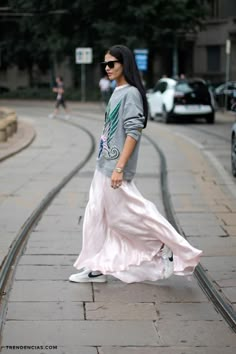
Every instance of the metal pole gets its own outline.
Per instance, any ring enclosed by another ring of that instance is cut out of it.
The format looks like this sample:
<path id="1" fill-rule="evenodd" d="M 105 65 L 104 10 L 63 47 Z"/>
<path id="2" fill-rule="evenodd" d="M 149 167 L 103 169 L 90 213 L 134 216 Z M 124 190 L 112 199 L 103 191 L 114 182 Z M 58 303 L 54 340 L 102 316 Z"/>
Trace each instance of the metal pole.
<path id="1" fill-rule="evenodd" d="M 226 61 L 225 78 L 225 79 L 226 84 L 229 80 L 230 74 L 230 59 L 231 47 L 231 43 L 230 39 L 227 39 L 226 42 Z M 225 93 L 225 106 L 224 104 L 226 111 L 227 109 L 227 96 Z"/>
<path id="2" fill-rule="evenodd" d="M 173 54 L 173 65 L 172 72 L 173 78 L 177 78 L 178 76 L 178 43 L 177 36 L 174 37 Z"/>
<path id="3" fill-rule="evenodd" d="M 81 100 L 83 103 L 86 99 L 86 89 L 85 91 L 86 83 L 86 75 L 85 64 L 81 64 Z"/>

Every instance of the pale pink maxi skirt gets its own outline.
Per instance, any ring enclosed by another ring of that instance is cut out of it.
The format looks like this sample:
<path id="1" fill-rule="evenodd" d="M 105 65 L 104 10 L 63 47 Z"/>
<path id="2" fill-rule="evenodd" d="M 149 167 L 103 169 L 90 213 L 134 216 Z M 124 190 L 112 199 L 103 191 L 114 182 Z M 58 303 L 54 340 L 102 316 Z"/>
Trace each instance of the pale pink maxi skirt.
<path id="1" fill-rule="evenodd" d="M 111 275 L 127 283 L 147 281 L 155 281 L 159 279 L 163 279 L 164 267 L 163 261 L 160 250 L 163 243 L 172 250 L 174 258 L 174 274 L 179 275 L 187 275 L 191 274 L 198 263 L 202 251 L 195 248 L 186 241 L 158 211 L 154 204 L 143 197 L 138 190 L 133 182 L 123 181 L 122 186 L 117 189 L 111 188 L 111 179 L 100 172 L 96 170 L 94 176 L 90 189 L 89 200 L 85 212 L 83 228 L 83 242 L 82 251 L 73 266 L 78 269 L 87 268 L 94 271 L 100 271 L 104 274 Z"/>

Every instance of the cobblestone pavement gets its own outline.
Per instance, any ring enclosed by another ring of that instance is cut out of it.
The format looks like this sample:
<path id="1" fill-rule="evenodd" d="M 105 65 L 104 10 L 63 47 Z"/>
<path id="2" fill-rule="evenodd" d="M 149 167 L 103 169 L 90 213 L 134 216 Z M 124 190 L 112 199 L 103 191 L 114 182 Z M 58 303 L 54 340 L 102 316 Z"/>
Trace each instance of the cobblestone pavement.
<path id="1" fill-rule="evenodd" d="M 233 354 L 236 350 L 236 337 L 200 289 L 195 278 L 172 277 L 167 280 L 150 284 L 125 284 L 110 277 L 107 284 L 73 284 L 68 282 L 68 277 L 74 270 L 72 265 L 80 250 L 82 219 L 95 164 L 95 155 L 78 175 L 66 186 L 49 207 L 33 231 L 17 268 L 9 299 L 9 304 L 2 339 L 2 353 L 15 353 L 128 354 Z M 235 182 L 226 169 L 222 172 L 199 143 L 194 144 L 194 137 L 186 139 L 180 133 L 181 127 L 150 122 L 145 133 L 157 141 L 167 158 L 169 187 L 173 205 L 179 224 L 190 242 L 203 250 L 202 264 L 227 297 L 235 304 L 235 255 L 236 219 Z M 15 103 L 19 116 L 31 123 L 37 134 L 32 144 L 20 153 L 1 163 L 0 174 L 1 193 L 0 198 L 0 254 L 2 262 L 18 231 L 32 211 L 52 188 L 86 155 L 89 140 L 84 132 L 57 120 L 49 120 L 47 116 L 51 107 L 46 103 L 36 106 L 31 103 L 25 107 L 24 103 Z M 160 164 L 157 153 L 143 136 L 136 182 L 142 194 L 156 204 L 160 212 L 164 213 L 159 182 Z M 87 127 L 98 138 L 102 127 L 103 115 L 101 107 L 97 105 L 79 105 L 74 105 L 71 120 Z M 23 347 L 18 350 L 14 346 Z"/>

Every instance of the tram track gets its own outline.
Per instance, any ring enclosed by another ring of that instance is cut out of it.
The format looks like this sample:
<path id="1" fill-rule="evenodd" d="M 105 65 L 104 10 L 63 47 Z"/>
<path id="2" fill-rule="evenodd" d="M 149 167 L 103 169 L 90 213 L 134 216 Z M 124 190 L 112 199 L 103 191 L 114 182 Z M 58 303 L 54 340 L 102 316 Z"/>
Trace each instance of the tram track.
<path id="1" fill-rule="evenodd" d="M 0 312 L 0 332 L 1 334 L 7 304 L 9 285 L 13 276 L 15 267 L 24 249 L 26 243 L 35 224 L 39 221 L 47 207 L 48 207 L 55 197 L 72 178 L 82 169 L 92 156 L 95 150 L 95 139 L 91 132 L 82 126 L 71 121 L 65 121 L 63 123 L 72 125 L 86 132 L 89 136 L 91 140 L 91 146 L 84 160 L 77 165 L 57 186 L 52 189 L 33 212 L 29 218 L 24 224 L 18 234 L 6 258 L 0 274 L 0 303 L 1 307 Z M 216 309 L 222 316 L 232 329 L 236 333 L 236 315 L 231 305 L 216 286 L 206 273 L 201 264 L 199 264 L 194 273 L 200 286 L 214 305 Z M 152 138 L 145 134 L 143 135 L 146 138 L 156 151 L 160 158 L 161 168 L 160 179 L 163 203 L 167 219 L 175 227 L 177 231 L 185 237 L 185 236 L 181 228 L 176 219 L 168 187 L 168 180 L 167 165 L 165 155 L 158 145 Z"/>
<path id="2" fill-rule="evenodd" d="M 30 216 L 25 222 L 19 231 L 15 239 L 12 244 L 8 253 L 5 259 L 0 272 L 0 335 L 1 337 L 2 328 L 7 305 L 7 300 L 8 298 L 11 280 L 14 274 L 14 270 L 27 242 L 32 230 L 48 207 L 57 195 L 65 186 L 86 164 L 92 156 L 95 150 L 95 137 L 89 130 L 82 126 L 78 124 L 71 122 L 66 122 L 66 123 L 74 126 L 77 128 L 82 130 L 89 136 L 91 143 L 90 149 L 84 159 L 67 174 L 44 198 L 40 203 L 34 210 Z"/>
<path id="3" fill-rule="evenodd" d="M 194 272 L 194 274 L 201 288 L 213 304 L 218 312 L 219 312 L 235 333 L 236 331 L 236 314 L 231 304 L 225 297 L 221 291 L 216 286 L 207 274 L 200 262 Z M 148 136 L 144 134 L 145 138 L 151 143 L 159 155 L 160 159 L 161 168 L 160 181 L 161 185 L 162 197 L 165 213 L 168 220 L 181 235 L 186 238 L 186 237 L 182 229 L 176 219 L 173 206 L 171 201 L 171 197 L 168 186 L 168 180 L 167 165 L 165 156 L 163 152 L 153 139 Z"/>

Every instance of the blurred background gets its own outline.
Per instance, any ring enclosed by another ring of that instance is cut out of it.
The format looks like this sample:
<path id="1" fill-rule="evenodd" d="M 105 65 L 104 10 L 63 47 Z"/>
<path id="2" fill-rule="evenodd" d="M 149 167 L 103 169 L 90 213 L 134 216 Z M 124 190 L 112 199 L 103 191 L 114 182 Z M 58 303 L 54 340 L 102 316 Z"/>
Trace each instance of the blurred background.
<path id="1" fill-rule="evenodd" d="M 37 98 L 46 99 L 54 97 L 50 88 L 54 86 L 56 75 L 63 75 L 67 98 L 73 100 L 81 100 L 81 81 L 86 76 L 86 100 L 97 100 L 100 95 L 98 83 L 103 74 L 99 64 L 103 59 L 105 51 L 113 44 L 123 44 L 128 46 L 133 50 L 145 50 L 145 63 L 138 64 L 147 89 L 154 87 L 156 82 L 163 76 L 178 78 L 182 73 L 187 77 L 198 77 L 203 78 L 214 92 L 219 106 L 225 106 L 225 96 L 230 96 L 236 85 L 236 0 L 228 0 L 106 0 L 49 0 L 45 1 L 33 0 L 0 0 L 0 98 Z M 91 63 L 82 65 L 76 63 L 75 56 L 76 48 L 92 48 L 92 58 Z"/>

